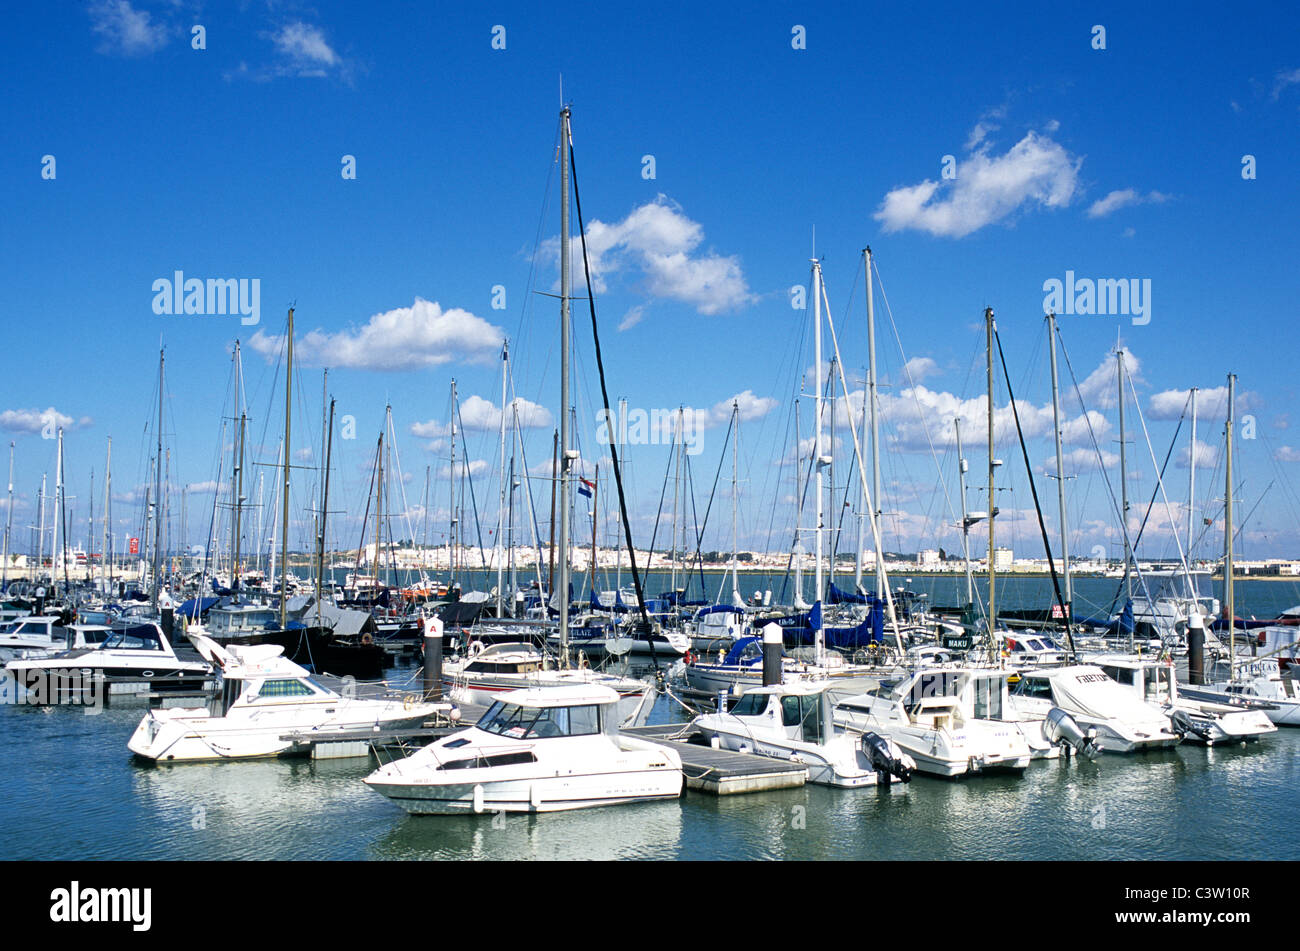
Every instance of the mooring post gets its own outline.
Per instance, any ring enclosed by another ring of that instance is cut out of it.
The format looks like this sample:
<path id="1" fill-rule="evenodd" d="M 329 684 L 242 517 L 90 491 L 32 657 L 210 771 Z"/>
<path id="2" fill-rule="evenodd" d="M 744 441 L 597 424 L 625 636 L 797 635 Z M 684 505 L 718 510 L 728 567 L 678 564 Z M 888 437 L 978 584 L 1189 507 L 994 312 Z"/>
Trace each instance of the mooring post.
<path id="1" fill-rule="evenodd" d="M 1197 612 L 1192 612 L 1189 616 L 1187 622 L 1188 666 L 1189 682 L 1193 685 L 1205 684 L 1204 655 L 1205 633 L 1203 623 L 1203 617 Z"/>
<path id="2" fill-rule="evenodd" d="M 423 651 L 424 655 L 424 697 L 426 701 L 436 701 L 442 699 L 443 637 L 444 624 L 437 616 L 430 618 L 423 618 L 421 624 L 424 634 Z"/>
<path id="3" fill-rule="evenodd" d="M 781 628 L 775 623 L 769 623 L 763 629 L 762 635 L 763 655 L 763 686 L 781 685 L 783 679 L 782 658 L 783 638 Z"/>

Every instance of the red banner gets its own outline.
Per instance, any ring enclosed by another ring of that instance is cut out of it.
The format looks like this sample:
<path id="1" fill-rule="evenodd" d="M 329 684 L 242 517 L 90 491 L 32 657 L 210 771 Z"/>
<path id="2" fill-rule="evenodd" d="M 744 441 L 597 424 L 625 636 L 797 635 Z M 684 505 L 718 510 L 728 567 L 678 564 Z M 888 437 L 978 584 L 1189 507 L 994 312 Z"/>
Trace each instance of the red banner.
<path id="1" fill-rule="evenodd" d="M 139 554 L 139 539 L 134 537 L 129 539 L 129 553 L 133 555 Z"/>

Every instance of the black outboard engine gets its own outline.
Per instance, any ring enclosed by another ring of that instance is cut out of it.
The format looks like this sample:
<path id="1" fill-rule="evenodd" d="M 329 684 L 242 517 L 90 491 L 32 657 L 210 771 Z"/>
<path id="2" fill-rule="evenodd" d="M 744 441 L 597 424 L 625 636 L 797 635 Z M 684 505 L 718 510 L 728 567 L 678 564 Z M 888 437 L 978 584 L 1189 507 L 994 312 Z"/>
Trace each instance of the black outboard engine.
<path id="1" fill-rule="evenodd" d="M 895 776 L 905 783 L 909 782 L 916 769 L 916 765 L 912 758 L 881 736 L 873 732 L 864 732 L 861 739 L 861 747 L 863 752 L 880 775 L 879 781 L 887 787 Z"/>
<path id="2" fill-rule="evenodd" d="M 1170 721 L 1173 731 L 1184 737 L 1190 733 L 1206 741 L 1210 740 L 1212 731 L 1209 727 L 1198 722 L 1187 711 L 1174 709 L 1169 715 Z"/>
<path id="3" fill-rule="evenodd" d="M 1069 713 L 1059 707 L 1052 707 L 1043 723 L 1043 735 L 1047 741 L 1063 747 L 1067 752 L 1072 748 L 1091 760 L 1095 759 L 1100 750 L 1096 737 L 1096 729 L 1084 731 Z"/>

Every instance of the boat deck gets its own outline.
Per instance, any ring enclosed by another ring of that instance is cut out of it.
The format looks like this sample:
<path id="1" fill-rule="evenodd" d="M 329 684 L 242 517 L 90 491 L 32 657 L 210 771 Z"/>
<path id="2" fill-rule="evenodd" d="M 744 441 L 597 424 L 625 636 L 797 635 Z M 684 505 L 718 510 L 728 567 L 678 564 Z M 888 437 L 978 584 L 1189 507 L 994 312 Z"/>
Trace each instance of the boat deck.
<path id="1" fill-rule="evenodd" d="M 628 728 L 623 730 L 623 734 L 651 741 L 674 749 L 681 757 L 688 788 L 721 796 L 803 786 L 809 775 L 805 766 L 759 755 L 716 749 L 681 736 L 684 724 L 677 723 Z"/>

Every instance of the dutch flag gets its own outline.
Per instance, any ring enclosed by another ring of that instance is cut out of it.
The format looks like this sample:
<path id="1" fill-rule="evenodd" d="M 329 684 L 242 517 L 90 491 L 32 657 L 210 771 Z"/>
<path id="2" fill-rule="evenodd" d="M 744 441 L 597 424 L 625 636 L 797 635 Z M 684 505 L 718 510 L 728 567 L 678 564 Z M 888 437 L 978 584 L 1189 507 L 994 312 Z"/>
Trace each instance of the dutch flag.
<path id="1" fill-rule="evenodd" d="M 578 490 L 579 494 L 587 498 L 592 498 L 595 486 L 593 482 L 580 478 Z"/>

